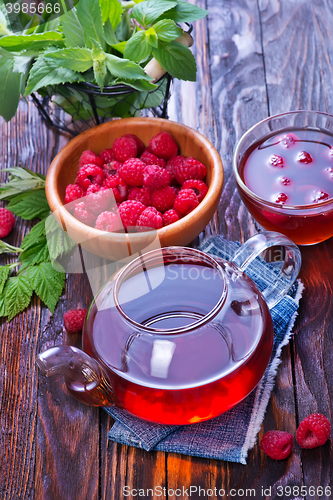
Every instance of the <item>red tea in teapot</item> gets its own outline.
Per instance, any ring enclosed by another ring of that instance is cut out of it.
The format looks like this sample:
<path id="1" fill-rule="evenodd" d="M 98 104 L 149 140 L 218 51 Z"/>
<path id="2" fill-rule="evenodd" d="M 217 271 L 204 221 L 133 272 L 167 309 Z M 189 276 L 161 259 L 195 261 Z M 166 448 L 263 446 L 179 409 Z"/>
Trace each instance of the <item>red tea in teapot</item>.
<path id="1" fill-rule="evenodd" d="M 210 257 L 192 260 L 185 255 L 175 260 L 165 257 L 142 262 L 141 268 L 136 264 L 128 269 L 122 277 L 108 283 L 97 297 L 89 313 L 83 336 L 83 349 L 101 363 L 112 385 L 117 405 L 144 419 L 167 424 L 185 424 L 203 421 L 220 414 L 232 407 L 248 395 L 260 380 L 266 368 L 271 353 L 273 336 L 272 320 L 267 306 L 252 281 L 233 264 L 224 262 L 218 267 Z"/>

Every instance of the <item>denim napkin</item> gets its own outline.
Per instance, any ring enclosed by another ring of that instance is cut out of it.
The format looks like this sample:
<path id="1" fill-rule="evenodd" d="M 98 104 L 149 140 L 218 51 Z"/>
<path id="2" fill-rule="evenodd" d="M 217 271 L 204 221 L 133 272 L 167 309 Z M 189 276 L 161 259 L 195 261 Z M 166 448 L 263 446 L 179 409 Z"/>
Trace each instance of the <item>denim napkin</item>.
<path id="1" fill-rule="evenodd" d="M 263 420 L 274 382 L 275 377 L 280 360 L 282 347 L 288 343 L 297 313 L 298 305 L 302 294 L 303 284 L 298 279 L 289 292 L 271 311 L 274 328 L 274 342 L 272 355 L 266 371 L 261 381 L 255 390 L 244 400 L 234 408 L 218 417 L 201 423 L 182 426 L 154 424 L 142 420 L 117 407 L 109 407 L 103 408 L 116 420 L 108 434 L 110 440 L 123 444 L 142 448 L 148 451 L 157 450 L 235 462 L 246 464 L 247 453 L 254 445 Z M 276 281 L 278 272 L 272 264 L 267 264 L 262 259 L 256 258 L 245 271 L 261 291 Z M 228 241 L 221 236 L 214 236 L 205 241 L 199 249 L 222 258 L 229 261 L 241 243 Z"/>

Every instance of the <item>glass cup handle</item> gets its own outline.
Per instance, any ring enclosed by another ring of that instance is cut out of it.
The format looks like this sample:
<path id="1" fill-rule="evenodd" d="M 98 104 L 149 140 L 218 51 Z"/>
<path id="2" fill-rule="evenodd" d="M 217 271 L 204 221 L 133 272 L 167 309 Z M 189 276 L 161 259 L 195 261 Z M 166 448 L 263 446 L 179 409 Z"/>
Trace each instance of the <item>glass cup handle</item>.
<path id="1" fill-rule="evenodd" d="M 265 250 L 273 246 L 283 246 L 285 249 L 285 260 L 276 281 L 263 290 L 262 294 L 265 299 L 267 304 L 270 309 L 276 305 L 286 294 L 290 289 L 297 277 L 301 266 L 301 254 L 299 249 L 296 244 L 291 241 L 288 237 L 276 232 L 264 231 L 253 236 L 242 245 L 235 253 L 231 260 L 244 272 L 251 262 Z"/>

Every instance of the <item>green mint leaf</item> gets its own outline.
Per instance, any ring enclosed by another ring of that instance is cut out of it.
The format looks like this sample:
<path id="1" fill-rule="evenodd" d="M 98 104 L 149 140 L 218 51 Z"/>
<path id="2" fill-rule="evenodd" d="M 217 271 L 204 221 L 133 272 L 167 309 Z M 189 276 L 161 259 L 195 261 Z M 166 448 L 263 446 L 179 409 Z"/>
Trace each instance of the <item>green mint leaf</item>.
<path id="1" fill-rule="evenodd" d="M 106 59 L 106 55 L 101 46 L 95 41 L 93 43 L 92 58 L 93 56 L 93 64 L 94 76 L 97 84 L 100 86 L 101 92 L 103 92 L 105 79 L 107 74 Z"/>
<path id="2" fill-rule="evenodd" d="M 104 26 L 104 36 L 107 43 L 111 46 L 115 46 L 118 42 L 115 32 L 110 21 L 111 20 L 107 20 Z"/>
<path id="3" fill-rule="evenodd" d="M 47 32 L 35 34 L 19 35 L 11 35 L 0 38 L 0 47 L 12 52 L 20 52 L 24 50 L 40 50 L 45 49 L 48 45 L 64 46 L 63 36 L 60 32 L 50 31 L 52 32 Z"/>
<path id="4" fill-rule="evenodd" d="M 61 67 L 61 61 L 57 62 L 47 59 L 42 56 L 40 56 L 34 64 L 30 72 L 25 93 L 25 97 L 45 86 L 59 84 L 69 82 L 77 82 L 84 81 L 84 77 L 80 74 L 68 69 Z"/>
<path id="5" fill-rule="evenodd" d="M 48 247 L 51 261 L 55 261 L 58 257 L 64 255 L 74 248 L 76 244 L 67 234 L 62 228 L 54 214 L 50 214 L 47 218 L 45 222 L 45 227 Z"/>
<path id="6" fill-rule="evenodd" d="M 177 42 L 173 41 L 168 43 L 164 42 L 159 42 L 159 45 L 157 49 L 153 49 L 153 55 L 162 67 L 171 75 L 178 79 L 184 80 L 195 81 L 196 79 L 196 63 L 193 55 L 189 48 Z"/>
<path id="7" fill-rule="evenodd" d="M 135 79 L 139 79 L 149 81 L 151 81 L 151 77 L 145 73 L 141 66 L 127 59 L 122 59 L 117 57 L 110 54 L 106 54 L 106 64 L 108 69 L 111 74 L 117 77 L 122 78 L 134 80 Z"/>
<path id="8" fill-rule="evenodd" d="M 132 87 L 137 90 L 142 91 L 149 92 L 155 90 L 157 87 L 157 85 L 149 82 L 145 80 L 133 80 L 127 79 L 121 78 L 123 79 L 118 79 L 116 83 L 119 84 L 119 83 L 127 85 Z"/>
<path id="9" fill-rule="evenodd" d="M 158 40 L 157 35 L 153 27 L 150 27 L 149 29 L 145 31 L 146 38 L 149 44 L 153 47 L 157 48 L 158 46 Z"/>
<path id="10" fill-rule="evenodd" d="M 0 266 L 0 294 L 2 294 L 4 287 L 10 274 L 11 267 L 10 265 L 6 265 L 4 266 Z"/>
<path id="11" fill-rule="evenodd" d="M 20 96 L 20 90 L 21 74 L 13 72 L 13 60 L 5 57 L 1 57 L 0 60 L 0 114 L 6 121 L 10 121 L 12 119 L 16 112 Z"/>
<path id="12" fill-rule="evenodd" d="M 133 61 L 138 62 L 146 59 L 150 55 L 152 48 L 145 34 L 145 31 L 139 31 L 129 39 L 126 45 L 124 52 L 124 57 Z"/>
<path id="13" fill-rule="evenodd" d="M 47 216 L 50 211 L 44 190 L 22 193 L 13 197 L 10 201 L 7 207 L 13 213 L 23 219 L 27 220 L 31 220 L 36 217 L 41 219 Z"/>
<path id="14" fill-rule="evenodd" d="M 25 275 L 18 276 L 9 278 L 5 285 L 3 293 L 5 300 L 5 307 L 8 318 L 10 320 L 15 316 L 22 311 L 29 305 L 33 291 L 29 278 Z"/>
<path id="15" fill-rule="evenodd" d="M 124 41 L 116 44 L 111 44 L 111 47 L 122 54 L 124 54 L 125 49 L 128 42 Z"/>
<path id="16" fill-rule="evenodd" d="M 113 30 L 115 30 L 121 20 L 122 12 L 122 7 L 121 3 L 117 0 L 99 0 L 100 5 L 102 14 L 103 23 L 106 23 L 107 20 L 109 20 L 112 26 Z"/>
<path id="17" fill-rule="evenodd" d="M 176 6 L 163 15 L 162 18 L 166 18 L 172 20 L 176 23 L 187 22 L 193 22 L 203 18 L 208 14 L 208 10 L 203 9 L 187 2 L 183 1 L 178 1 Z"/>
<path id="18" fill-rule="evenodd" d="M 84 31 L 80 23 L 76 13 L 76 9 L 74 7 L 61 17 L 61 24 L 63 32 L 65 37 L 64 42 L 67 47 L 85 47 L 85 40 Z"/>
<path id="19" fill-rule="evenodd" d="M 0 297 L 0 317 L 6 317 L 7 315 L 7 313 L 5 303 L 5 298 L 3 294 L 1 294 Z"/>
<path id="20" fill-rule="evenodd" d="M 149 0 L 141 2 L 134 7 L 132 12 L 131 17 L 137 20 L 143 27 L 147 28 L 149 24 L 153 23 L 156 20 L 163 14 L 173 8 L 177 5 L 177 1 L 159 0 Z"/>
<path id="21" fill-rule="evenodd" d="M 159 40 L 167 42 L 171 41 L 177 38 L 182 35 L 183 31 L 179 28 L 176 25 L 174 21 L 167 19 L 163 20 L 161 20 L 157 22 L 157 23 L 153 25 L 154 30 Z"/>
<path id="22" fill-rule="evenodd" d="M 38 242 L 40 238 L 46 235 L 45 222 L 45 220 L 41 220 L 43 221 L 38 222 L 26 235 L 23 239 L 21 244 L 21 248 L 24 250 L 29 249 L 30 247 L 35 245 L 36 241 Z"/>
<path id="23" fill-rule="evenodd" d="M 88 48 L 92 48 L 92 44 L 91 39 L 96 40 L 102 47 L 104 51 L 106 47 L 104 38 L 103 23 L 101 9 L 98 0 L 80 0 L 76 8 L 77 15 L 80 23 L 84 31 L 85 35 L 86 44 Z"/>
<path id="24" fill-rule="evenodd" d="M 43 262 L 36 266 L 34 266 L 28 270 L 28 275 L 35 292 L 50 310 L 53 314 L 64 287 L 65 281 L 65 274 L 54 270 L 51 263 Z"/>
<path id="25" fill-rule="evenodd" d="M 85 72 L 93 66 L 93 59 L 92 52 L 90 49 L 77 47 L 75 48 L 67 48 L 58 50 L 44 55 L 47 60 L 51 60 L 60 65 L 64 68 L 70 69 L 74 71 L 81 72 Z"/>
<path id="26" fill-rule="evenodd" d="M 21 253 L 20 252 L 22 251 L 21 248 L 13 246 L 6 242 L 0 239 L 0 254 Z"/>
<path id="27" fill-rule="evenodd" d="M 19 167 L 12 167 L 14 168 L 3 169 L 2 171 L 9 174 L 9 178 L 8 182 L 0 185 L 0 199 L 7 200 L 11 199 L 12 196 L 18 194 L 22 192 L 28 191 L 36 189 L 45 189 L 45 177 L 40 174 L 34 173 L 26 169 Z"/>

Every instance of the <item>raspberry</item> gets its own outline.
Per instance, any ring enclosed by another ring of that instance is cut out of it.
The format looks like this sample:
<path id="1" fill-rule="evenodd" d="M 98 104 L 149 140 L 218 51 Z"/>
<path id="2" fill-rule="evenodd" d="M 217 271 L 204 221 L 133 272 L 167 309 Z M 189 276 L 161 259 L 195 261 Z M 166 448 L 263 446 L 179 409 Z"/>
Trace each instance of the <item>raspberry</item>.
<path id="1" fill-rule="evenodd" d="M 140 157 L 141 161 L 148 165 L 157 165 L 163 168 L 166 168 L 166 162 L 163 158 L 159 158 L 155 155 L 147 150 L 145 150 Z"/>
<path id="2" fill-rule="evenodd" d="M 174 156 L 178 154 L 178 147 L 175 141 L 171 135 L 167 132 L 161 132 L 157 134 L 157 135 L 150 139 L 148 148 L 150 152 L 154 154 L 159 157 L 163 158 L 167 160 Z"/>
<path id="3" fill-rule="evenodd" d="M 137 147 L 136 142 L 133 138 L 129 137 L 121 137 L 114 140 L 113 147 L 112 147 L 114 158 L 115 159 L 120 162 L 124 162 L 129 159 L 137 156 Z"/>
<path id="4" fill-rule="evenodd" d="M 107 189 L 112 189 L 116 202 L 119 203 L 126 200 L 127 196 L 127 185 L 123 179 L 117 173 L 113 173 L 113 175 L 107 175 L 103 181 L 102 187 L 109 188 Z M 116 171 L 111 171 L 114 172 Z"/>
<path id="5" fill-rule="evenodd" d="M 12 230 L 15 224 L 15 218 L 11 211 L 5 208 L 0 208 L 0 238 L 3 238 L 7 236 Z"/>
<path id="6" fill-rule="evenodd" d="M 167 170 L 160 167 L 156 165 L 146 165 L 146 166 L 143 172 L 143 183 L 146 187 L 153 188 L 160 188 L 165 187 L 170 184 L 171 180 L 171 175 Z"/>
<path id="7" fill-rule="evenodd" d="M 146 166 L 140 159 L 136 158 L 132 158 L 124 162 L 124 164 L 119 168 L 118 172 L 122 179 L 128 184 L 132 186 L 142 186 L 143 182 L 143 172 Z"/>
<path id="8" fill-rule="evenodd" d="M 163 219 L 164 226 L 168 225 L 175 222 L 179 220 L 180 218 L 176 211 L 177 210 L 171 209 L 164 213 L 162 217 Z"/>
<path id="9" fill-rule="evenodd" d="M 276 460 L 280 460 L 284 459 L 289 456 L 292 450 L 293 446 L 293 439 L 292 435 L 286 432 L 282 431 L 268 431 L 262 438 L 260 444 L 260 449 L 267 455 L 271 458 Z"/>
<path id="10" fill-rule="evenodd" d="M 104 187 L 100 188 L 101 187 L 93 185 L 86 191 L 86 196 L 84 200 L 86 209 L 92 213 L 97 216 L 102 212 L 106 211 L 108 209 L 113 197 L 112 195 L 113 191 Z"/>
<path id="11" fill-rule="evenodd" d="M 67 204 L 78 199 L 83 197 L 85 193 L 85 190 L 80 186 L 76 184 L 70 184 L 66 187 L 65 200 L 65 204 Z"/>
<path id="12" fill-rule="evenodd" d="M 119 214 L 121 218 L 123 224 L 125 228 L 132 227 L 136 226 L 136 223 L 138 218 L 146 207 L 141 203 L 137 201 L 133 200 L 128 200 L 121 203 L 118 208 Z"/>
<path id="13" fill-rule="evenodd" d="M 163 223 L 162 214 L 153 207 L 147 207 L 139 216 L 136 223 L 138 230 L 143 231 L 149 229 L 159 229 L 163 227 Z"/>
<path id="14" fill-rule="evenodd" d="M 96 165 L 100 167 L 102 167 L 104 162 L 102 158 L 91 150 L 87 150 L 82 153 L 80 158 L 79 161 L 79 169 L 83 167 L 85 165 L 91 164 Z"/>
<path id="15" fill-rule="evenodd" d="M 151 196 L 151 205 L 161 212 L 164 212 L 172 208 L 176 197 L 176 194 L 173 188 L 169 186 L 163 188 L 152 191 Z"/>
<path id="16" fill-rule="evenodd" d="M 186 160 L 186 157 L 185 157 L 181 155 L 178 155 L 173 157 L 167 162 L 166 167 L 166 168 L 170 173 L 173 181 L 174 180 L 175 180 L 176 173 L 176 169 L 182 166 Z"/>
<path id="17" fill-rule="evenodd" d="M 291 180 L 284 176 L 283 176 L 279 178 L 280 183 L 285 186 L 289 185 L 291 184 Z"/>
<path id="18" fill-rule="evenodd" d="M 119 170 L 119 169 L 122 165 L 123 164 L 116 160 L 112 160 L 111 162 L 107 163 L 104 164 L 103 168 L 105 173 L 113 173 Z"/>
<path id="19" fill-rule="evenodd" d="M 283 158 L 281 156 L 277 155 L 271 155 L 271 157 L 269 159 L 269 164 L 274 167 L 276 167 L 283 168 L 284 164 Z"/>
<path id="20" fill-rule="evenodd" d="M 136 143 L 137 147 L 137 156 L 139 156 L 143 153 L 145 149 L 145 145 L 144 144 L 136 135 L 132 134 L 126 134 L 122 137 L 128 138 L 132 138 Z"/>
<path id="21" fill-rule="evenodd" d="M 141 202 L 144 206 L 149 206 L 151 202 L 150 197 L 150 191 L 145 187 L 140 188 L 138 187 L 134 187 L 129 189 L 128 200 L 133 200 Z"/>
<path id="22" fill-rule="evenodd" d="M 286 203 L 288 196 L 284 193 L 279 193 L 274 197 L 273 202 L 277 203 L 282 204 Z"/>
<path id="23" fill-rule="evenodd" d="M 114 161 L 114 157 L 112 148 L 110 149 L 105 149 L 100 153 L 100 157 L 102 158 L 104 164 L 108 164 Z"/>
<path id="24" fill-rule="evenodd" d="M 196 195 L 192 189 L 181 189 L 176 198 L 174 204 L 173 208 L 182 216 L 184 216 L 188 214 L 199 205 L 199 203 Z"/>
<path id="25" fill-rule="evenodd" d="M 87 309 L 83 309 L 79 308 L 74 310 L 70 310 L 65 313 L 63 317 L 64 321 L 64 325 L 66 329 L 69 333 L 76 333 L 82 330 L 83 328 L 87 312 Z"/>
<path id="26" fill-rule="evenodd" d="M 206 195 L 208 191 L 208 187 L 206 183 L 200 180 L 196 179 L 190 179 L 186 181 L 182 184 L 182 189 L 193 189 L 195 193 L 197 196 L 199 202 L 201 202 Z"/>
<path id="27" fill-rule="evenodd" d="M 308 152 L 304 151 L 300 151 L 297 157 L 297 161 L 301 162 L 302 163 L 308 164 L 312 162 L 313 160 L 311 156 Z"/>
<path id="28" fill-rule="evenodd" d="M 202 180 L 206 175 L 207 171 L 205 166 L 199 161 L 191 157 L 187 157 L 184 162 L 180 162 L 175 168 L 175 178 L 179 184 L 183 184 L 186 180 L 191 179 L 197 179 Z"/>
<path id="29" fill-rule="evenodd" d="M 108 211 L 104 211 L 106 212 L 103 212 L 98 216 L 96 221 L 95 228 L 104 231 L 110 232 L 114 232 L 123 229 L 123 225 L 122 224 L 119 216 L 115 213 Z"/>
<path id="30" fill-rule="evenodd" d="M 295 134 L 291 133 L 289 133 L 281 138 L 280 141 L 282 145 L 286 148 L 288 148 L 294 145 L 299 139 Z"/>
<path id="31" fill-rule="evenodd" d="M 76 205 L 74 212 L 74 217 L 83 223 L 90 226 L 94 226 L 96 218 L 96 216 L 95 216 L 89 212 L 86 208 L 85 202 L 81 202 Z"/>
<path id="32" fill-rule="evenodd" d="M 301 422 L 297 430 L 296 435 L 296 439 L 301 448 L 311 449 L 322 445 L 329 439 L 331 431 L 330 423 L 324 415 L 317 413 L 308 416 Z"/>
<path id="33" fill-rule="evenodd" d="M 82 167 L 78 172 L 76 181 L 78 185 L 84 189 L 88 189 L 91 184 L 96 184 L 101 185 L 104 177 L 103 169 L 93 164 L 89 164 Z"/>
<path id="34" fill-rule="evenodd" d="M 321 190 L 316 190 L 311 194 L 312 202 L 314 203 L 318 203 L 318 202 L 329 198 L 329 194 Z"/>

